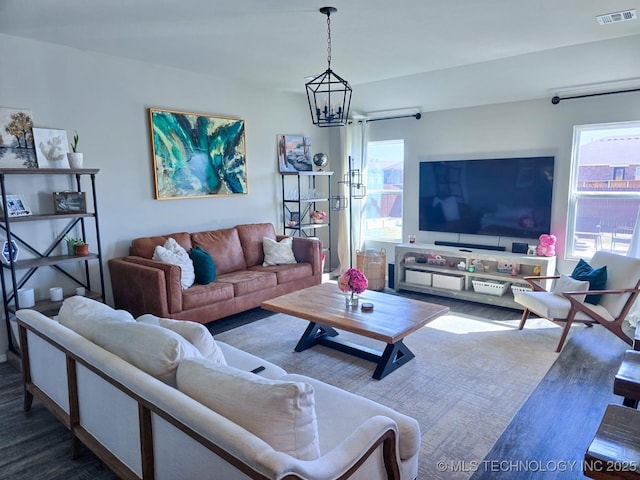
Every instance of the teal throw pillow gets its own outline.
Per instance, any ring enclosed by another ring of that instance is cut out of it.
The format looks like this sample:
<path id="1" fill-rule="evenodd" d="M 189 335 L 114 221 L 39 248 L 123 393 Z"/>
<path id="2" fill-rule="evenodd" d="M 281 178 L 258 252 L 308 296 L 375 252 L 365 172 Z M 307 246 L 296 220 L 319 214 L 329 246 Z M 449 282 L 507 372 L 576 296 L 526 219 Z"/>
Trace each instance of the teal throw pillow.
<path id="1" fill-rule="evenodd" d="M 588 281 L 589 283 L 589 290 L 602 290 L 606 288 L 607 274 L 607 267 L 605 266 L 595 269 L 581 258 L 571 275 L 571 277 L 577 280 Z M 596 305 L 599 303 L 602 295 L 587 295 L 584 302 Z"/>
<path id="2" fill-rule="evenodd" d="M 190 251 L 189 255 L 193 262 L 195 274 L 195 281 L 196 283 L 205 285 L 210 283 L 215 280 L 216 274 L 216 268 L 212 257 L 207 251 L 200 247 L 193 247 Z"/>

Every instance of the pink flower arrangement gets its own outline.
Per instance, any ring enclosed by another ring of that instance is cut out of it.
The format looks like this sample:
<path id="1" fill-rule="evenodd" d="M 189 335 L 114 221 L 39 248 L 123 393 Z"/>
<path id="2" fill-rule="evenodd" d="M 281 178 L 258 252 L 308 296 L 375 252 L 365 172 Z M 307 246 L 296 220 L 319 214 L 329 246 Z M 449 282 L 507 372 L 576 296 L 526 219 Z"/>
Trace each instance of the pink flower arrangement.
<path id="1" fill-rule="evenodd" d="M 315 210 L 310 213 L 310 217 L 315 220 L 324 220 L 326 217 L 326 212 L 322 211 L 317 211 Z"/>
<path id="2" fill-rule="evenodd" d="M 368 281 L 364 274 L 358 268 L 350 268 L 338 277 L 337 283 L 339 288 L 342 292 L 359 294 L 365 291 L 368 285 Z"/>

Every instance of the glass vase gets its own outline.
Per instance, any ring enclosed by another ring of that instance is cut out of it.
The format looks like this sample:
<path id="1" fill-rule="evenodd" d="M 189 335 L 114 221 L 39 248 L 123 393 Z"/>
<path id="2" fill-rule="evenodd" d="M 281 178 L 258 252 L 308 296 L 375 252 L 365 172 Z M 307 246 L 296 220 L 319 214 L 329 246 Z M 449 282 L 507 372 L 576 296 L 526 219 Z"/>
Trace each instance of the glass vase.
<path id="1" fill-rule="evenodd" d="M 358 307 L 359 295 L 353 292 L 347 292 L 349 293 L 345 293 L 345 303 L 347 307 Z"/>

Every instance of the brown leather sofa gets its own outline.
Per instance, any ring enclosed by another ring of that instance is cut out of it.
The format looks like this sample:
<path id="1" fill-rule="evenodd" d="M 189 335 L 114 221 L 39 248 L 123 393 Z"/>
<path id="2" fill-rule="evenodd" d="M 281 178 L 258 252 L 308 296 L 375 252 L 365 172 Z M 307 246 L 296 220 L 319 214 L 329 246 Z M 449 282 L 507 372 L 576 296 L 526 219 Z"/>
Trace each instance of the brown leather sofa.
<path id="1" fill-rule="evenodd" d="M 205 323 L 260 306 L 262 301 L 321 283 L 322 272 L 321 268 L 322 242 L 316 239 L 294 236 L 292 248 L 298 264 L 263 266 L 263 236 L 280 241 L 285 236 L 276 234 L 274 226 L 269 223 L 239 225 L 231 228 L 193 233 L 182 232 L 152 237 L 137 238 L 132 241 L 129 256 L 108 260 L 115 308 L 127 310 L 136 317 L 145 313 L 151 313 L 161 317 L 188 320 Z M 215 263 L 217 275 L 214 281 L 207 285 L 196 284 L 186 289 L 181 289 L 181 272 L 179 266 L 152 260 L 155 247 L 164 244 L 169 237 L 173 237 L 187 252 L 193 247 L 200 246 L 211 255 Z"/>

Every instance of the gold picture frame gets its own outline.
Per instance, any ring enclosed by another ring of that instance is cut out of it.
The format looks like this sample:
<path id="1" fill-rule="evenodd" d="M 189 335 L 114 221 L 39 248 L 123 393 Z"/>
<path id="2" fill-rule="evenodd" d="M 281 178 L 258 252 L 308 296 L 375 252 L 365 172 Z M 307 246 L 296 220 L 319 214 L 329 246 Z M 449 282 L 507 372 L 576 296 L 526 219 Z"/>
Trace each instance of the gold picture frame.
<path id="1" fill-rule="evenodd" d="M 149 112 L 156 199 L 173 199 L 248 194 L 247 179 L 245 125 L 244 120 L 197 113 L 150 108 Z"/>

